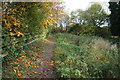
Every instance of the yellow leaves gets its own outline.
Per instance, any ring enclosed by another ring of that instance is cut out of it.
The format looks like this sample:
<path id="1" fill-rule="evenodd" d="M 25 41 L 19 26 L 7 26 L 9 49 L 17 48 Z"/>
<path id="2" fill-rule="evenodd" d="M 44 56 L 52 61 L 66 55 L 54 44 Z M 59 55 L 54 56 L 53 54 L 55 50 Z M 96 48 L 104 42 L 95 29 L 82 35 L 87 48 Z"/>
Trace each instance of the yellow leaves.
<path id="1" fill-rule="evenodd" d="M 25 26 L 28 27 L 28 25 Z"/>
<path id="2" fill-rule="evenodd" d="M 20 57 L 25 58 L 27 56 L 22 56 Z"/>
<path id="3" fill-rule="evenodd" d="M 56 62 L 54 61 L 48 61 L 45 63 L 51 63 L 51 64 Z"/>
<path id="4" fill-rule="evenodd" d="M 37 58 L 40 56 L 37 54 L 35 54 L 34 57 Z"/>
<path id="5" fill-rule="evenodd" d="M 21 73 L 23 72 L 19 71 L 18 72 L 18 76 L 19 76 L 23 75 Z"/>
<path id="6" fill-rule="evenodd" d="M 16 74 L 16 70 L 14 69 L 13 70 Z"/>
<path id="7" fill-rule="evenodd" d="M 17 14 L 13 11 L 15 10 L 9 9 L 6 10 L 13 14 Z"/>
<path id="8" fill-rule="evenodd" d="M 20 64 L 18 62 L 14 62 L 14 64 Z"/>
<path id="9" fill-rule="evenodd" d="M 24 36 L 24 34 L 14 29 L 10 28 L 9 31 L 13 31 L 11 30 L 15 31 L 16 33 L 11 32 L 10 33 L 11 36 L 16 35 L 17 32 L 17 36 L 19 37 L 20 36 Z"/>
<path id="10" fill-rule="evenodd" d="M 32 72 L 35 74 L 40 74 L 37 72 Z"/>
<path id="11" fill-rule="evenodd" d="M 36 74 L 41 74 L 43 73 L 35 72 L 33 73 Z"/>
<path id="12" fill-rule="evenodd" d="M 24 71 L 19 71 L 19 73 L 24 73 Z"/>
<path id="13" fill-rule="evenodd" d="M 50 64 L 48 65 L 54 66 L 54 64 Z"/>
<path id="14" fill-rule="evenodd" d="M 25 36 L 23 33 L 18 31 L 14 29 L 14 30 L 17 34 L 18 38 L 20 36 Z"/>
<path id="15" fill-rule="evenodd" d="M 16 74 L 16 70 L 19 68 L 17 67 L 13 67 L 13 70 Z"/>
<path id="16" fill-rule="evenodd" d="M 25 63 L 25 65 L 28 69 L 32 64 L 34 67 L 34 63 L 29 61 Z"/>
<path id="17" fill-rule="evenodd" d="M 32 66 L 32 68 L 38 68 L 38 66 Z"/>
<path id="18" fill-rule="evenodd" d="M 31 77 L 32 76 L 34 75 L 27 75 Z"/>
<path id="19" fill-rule="evenodd" d="M 18 69 L 18 67 L 13 67 L 13 69 Z"/>
<path id="20" fill-rule="evenodd" d="M 5 22 L 6 25 L 7 20 L 6 19 L 3 19 L 1 20 Z"/>
<path id="21" fill-rule="evenodd" d="M 55 61 L 51 61 L 51 63 L 55 63 Z"/>
<path id="22" fill-rule="evenodd" d="M 21 23 L 18 19 L 15 19 L 17 18 L 12 15 L 5 14 L 7 15 L 1 15 L 4 16 L 2 18 L 3 24 L 4 22 L 4 27 L 11 27 L 15 26 L 20 27 Z M 11 9 L 12 13 L 15 13 L 12 11 Z"/>
<path id="23" fill-rule="evenodd" d="M 24 60 L 21 56 L 20 58 L 19 56 L 18 61 L 24 61 Z"/>
<path id="24" fill-rule="evenodd" d="M 12 32 L 10 32 L 10 36 L 13 36 L 15 34 Z"/>
<path id="25" fill-rule="evenodd" d="M 8 16 L 8 18 L 11 18 L 15 21 L 13 22 L 17 22 L 17 19 L 16 18 L 12 16 Z"/>
<path id="26" fill-rule="evenodd" d="M 41 22 L 41 23 L 44 28 L 48 28 L 45 26 L 52 26 L 56 24 L 56 19 L 55 18 L 47 17 L 48 18 L 44 18 Z"/>
<path id="27" fill-rule="evenodd" d="M 14 31 L 19 34 L 16 36 L 21 36 L 19 35 L 24 36 L 24 34 L 18 31 Z"/>
<path id="28" fill-rule="evenodd" d="M 30 67 L 29 64 L 25 64 L 25 65 L 28 69 Z"/>
<path id="29" fill-rule="evenodd" d="M 37 52 L 38 56 L 43 53 L 38 53 Z"/>
<path id="30" fill-rule="evenodd" d="M 20 23 L 19 23 L 15 21 L 14 23 L 13 21 L 14 26 L 20 26 Z"/>
<path id="31" fill-rule="evenodd" d="M 22 12 L 23 11 L 27 10 L 25 8 L 21 8 Z"/>
<path id="32" fill-rule="evenodd" d="M 32 62 L 27 62 L 28 65 L 32 64 L 30 63 Z"/>
<path id="33" fill-rule="evenodd" d="M 17 57 L 17 59 L 13 62 L 9 63 L 9 64 L 14 66 L 12 69 L 13 72 L 17 75 L 18 75 L 19 78 L 24 78 L 27 73 L 29 77 L 33 76 L 33 74 L 43 74 L 41 73 L 32 71 L 34 70 L 34 68 L 37 68 L 41 66 L 37 66 L 34 60 L 32 59 L 38 58 L 39 54 L 43 54 L 39 52 L 31 51 L 29 50 L 27 54 L 32 55 L 34 56 L 30 57 L 27 57 L 26 55 L 26 51 L 22 51 L 22 53 L 23 53 L 21 57 Z M 37 49 L 37 47 L 33 47 L 36 49 Z M 33 70 L 31 70 L 32 68 Z M 15 64 L 16 64 L 16 65 L 15 66 Z"/>
<path id="34" fill-rule="evenodd" d="M 12 25 L 9 21 L 7 24 L 6 22 L 6 27 L 11 27 Z"/>

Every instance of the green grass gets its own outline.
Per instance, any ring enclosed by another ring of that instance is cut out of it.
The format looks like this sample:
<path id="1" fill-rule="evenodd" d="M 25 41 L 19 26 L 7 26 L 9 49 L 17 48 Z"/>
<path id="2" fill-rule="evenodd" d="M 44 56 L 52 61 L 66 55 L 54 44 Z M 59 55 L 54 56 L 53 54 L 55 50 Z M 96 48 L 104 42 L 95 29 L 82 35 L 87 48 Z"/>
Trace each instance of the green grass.
<path id="1" fill-rule="evenodd" d="M 55 54 L 54 58 L 56 62 L 56 70 L 58 74 L 58 77 L 69 78 L 115 78 L 119 77 L 118 69 L 120 64 L 119 65 L 118 59 L 119 53 L 118 55 L 118 50 L 116 46 L 117 45 L 112 45 L 109 41 L 105 40 L 102 38 L 94 36 L 86 36 L 88 37 L 83 36 L 79 36 L 68 34 L 54 34 L 56 35 L 53 35 L 57 37 L 55 49 L 54 54 Z"/>

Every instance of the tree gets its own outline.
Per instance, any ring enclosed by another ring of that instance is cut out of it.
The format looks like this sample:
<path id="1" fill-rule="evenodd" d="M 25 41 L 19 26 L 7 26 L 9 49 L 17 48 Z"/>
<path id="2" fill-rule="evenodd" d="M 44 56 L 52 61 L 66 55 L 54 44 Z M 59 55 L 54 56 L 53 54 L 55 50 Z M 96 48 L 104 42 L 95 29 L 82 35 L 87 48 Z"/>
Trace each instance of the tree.
<path id="1" fill-rule="evenodd" d="M 72 11 L 70 15 L 71 17 L 70 22 L 73 23 L 82 23 L 82 21 L 80 15 L 80 13 L 81 15 L 83 11 L 80 9 L 75 10 L 77 11 Z"/>
<path id="2" fill-rule="evenodd" d="M 105 23 L 107 19 L 107 15 L 105 11 L 103 10 L 101 5 L 99 4 L 94 3 L 94 4 L 91 5 L 91 7 L 84 11 L 80 10 L 73 11 L 71 14 L 71 22 L 73 22 L 82 24 L 86 24 L 86 25 L 94 27 L 95 25 L 95 27 L 99 27 L 104 24 L 105 24 Z"/>
<path id="3" fill-rule="evenodd" d="M 107 13 L 103 10 L 101 5 L 99 4 L 92 4 L 91 7 L 90 7 L 86 10 L 85 11 L 79 10 L 73 11 L 71 14 L 71 22 L 75 23 L 77 25 L 72 26 L 68 32 L 79 35 L 86 36 L 86 35 L 89 36 L 93 35 L 96 36 L 106 37 L 110 36 L 109 27 L 108 28 L 104 28 L 100 27 L 100 26 L 104 25 L 107 21 L 108 20 Z"/>
<path id="4" fill-rule="evenodd" d="M 112 35 L 116 36 L 120 36 L 120 22 L 119 24 L 120 18 L 120 0 L 119 3 L 115 2 L 109 2 L 110 5 L 109 8 L 111 12 L 110 17 L 110 28 Z"/>
<path id="5" fill-rule="evenodd" d="M 63 27 L 67 29 L 67 27 L 66 27 L 69 23 L 69 17 L 68 13 L 64 11 L 63 13 L 60 13 L 58 17 L 59 17 L 58 25 L 60 26 L 63 31 Z"/>
<path id="6" fill-rule="evenodd" d="M 2 8 L 3 6 L 2 21 L 2 46 L 2 53 L 7 54 L 9 55 L 6 55 L 12 57 L 12 58 L 16 56 L 20 56 L 21 52 L 25 46 L 26 46 L 28 42 L 30 42 L 37 37 L 37 38 L 41 37 L 42 38 L 46 36 L 47 32 L 48 31 L 50 27 L 54 27 L 56 24 L 56 23 L 58 20 L 56 16 L 58 11 L 59 13 L 60 11 L 60 3 L 50 2 L 33 2 L 35 3 L 29 2 L 13 2 L 11 3 L 7 2 L 3 2 Z M 6 56 L 5 59 L 7 58 Z"/>

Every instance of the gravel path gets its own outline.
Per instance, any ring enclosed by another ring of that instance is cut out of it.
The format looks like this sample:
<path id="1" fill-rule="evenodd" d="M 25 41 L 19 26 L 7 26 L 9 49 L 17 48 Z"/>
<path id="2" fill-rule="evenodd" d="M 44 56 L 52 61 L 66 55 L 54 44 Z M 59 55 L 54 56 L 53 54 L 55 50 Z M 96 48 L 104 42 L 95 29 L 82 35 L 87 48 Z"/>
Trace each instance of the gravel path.
<path id="1" fill-rule="evenodd" d="M 55 61 L 53 59 L 53 51 L 55 38 L 53 37 L 52 36 L 49 40 L 51 41 L 47 41 L 44 46 L 44 53 L 42 54 L 40 54 L 39 58 L 40 56 L 40 60 L 39 60 L 36 62 L 37 66 L 40 66 L 34 70 L 37 72 L 42 74 L 33 75 L 35 76 L 31 77 L 32 78 L 55 78 L 55 70 L 54 63 Z"/>

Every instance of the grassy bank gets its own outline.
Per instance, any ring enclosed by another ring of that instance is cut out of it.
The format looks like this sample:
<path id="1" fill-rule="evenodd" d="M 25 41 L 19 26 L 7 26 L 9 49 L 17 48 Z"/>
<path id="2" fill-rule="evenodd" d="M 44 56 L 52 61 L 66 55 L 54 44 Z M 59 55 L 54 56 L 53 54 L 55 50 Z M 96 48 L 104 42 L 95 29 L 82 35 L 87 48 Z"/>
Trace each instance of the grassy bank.
<path id="1" fill-rule="evenodd" d="M 120 74 L 118 70 L 120 69 L 118 69 L 120 65 L 118 61 L 119 56 L 118 51 L 118 49 L 116 45 L 114 44 L 112 45 L 109 41 L 105 40 L 102 38 L 93 36 L 89 37 L 78 36 L 69 34 L 57 34 L 53 36 L 56 36 L 57 38 L 56 45 L 54 53 L 55 54 L 54 58 L 56 62 L 56 70 L 58 74 L 58 77 L 71 78 L 116 78 L 120 76 L 117 74 Z"/>

